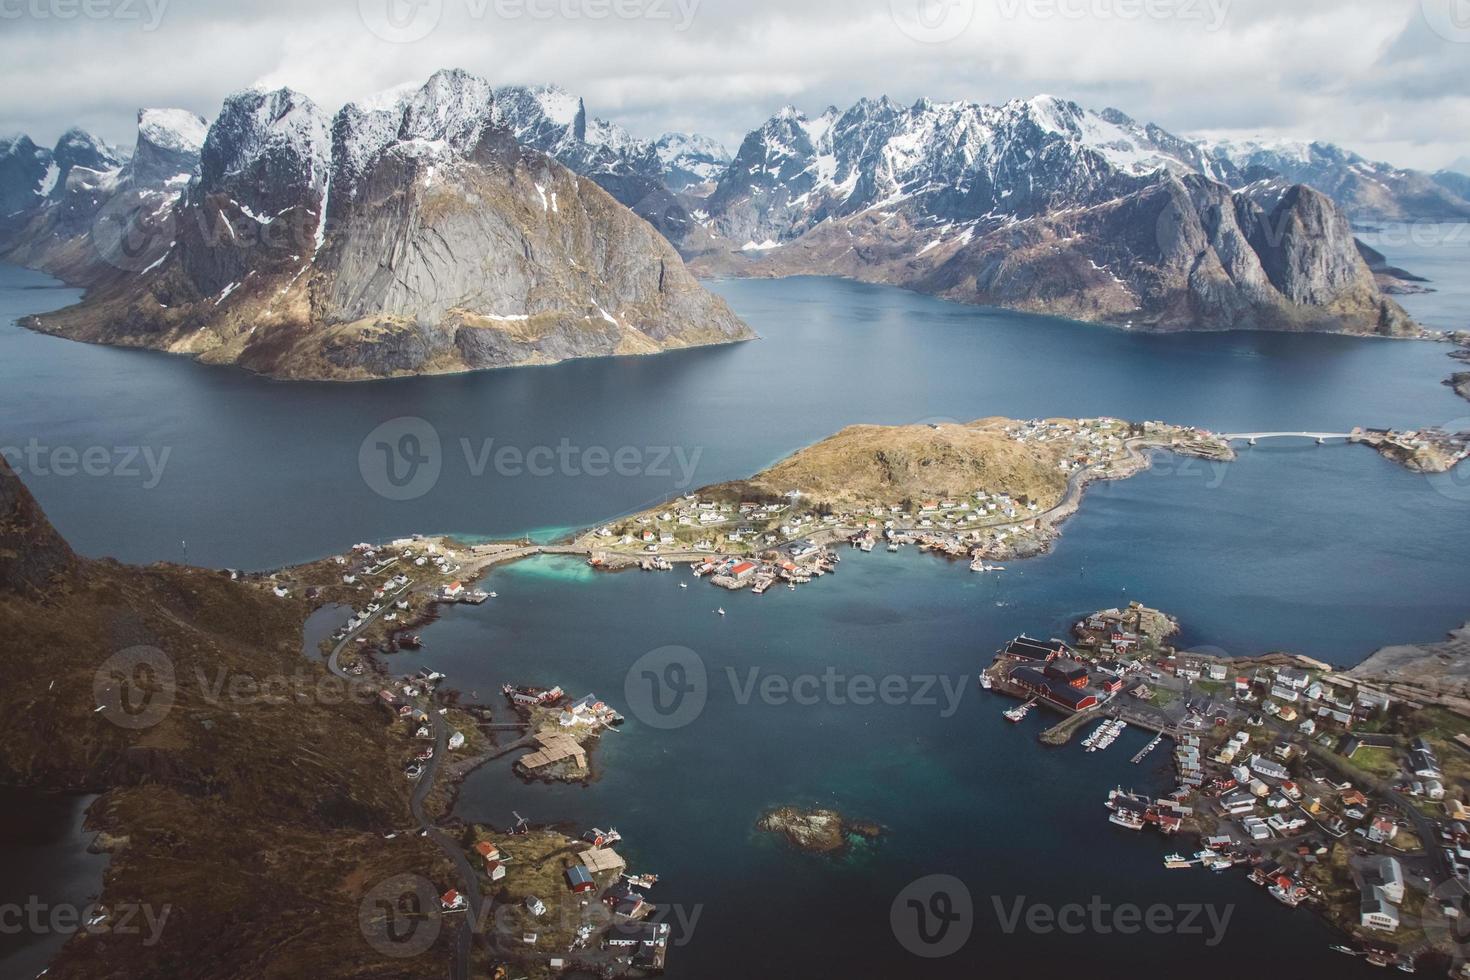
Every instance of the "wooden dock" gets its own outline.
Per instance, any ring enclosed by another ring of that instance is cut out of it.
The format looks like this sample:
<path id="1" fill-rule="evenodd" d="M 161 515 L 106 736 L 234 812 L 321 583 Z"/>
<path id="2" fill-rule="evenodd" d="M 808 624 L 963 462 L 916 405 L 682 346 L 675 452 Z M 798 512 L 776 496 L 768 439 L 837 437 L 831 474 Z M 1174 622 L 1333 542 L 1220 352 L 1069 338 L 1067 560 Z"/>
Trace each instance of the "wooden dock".
<path id="1" fill-rule="evenodd" d="M 1131 764 L 1138 764 L 1157 747 L 1164 737 L 1163 733 L 1159 733 L 1142 749 L 1131 758 Z"/>

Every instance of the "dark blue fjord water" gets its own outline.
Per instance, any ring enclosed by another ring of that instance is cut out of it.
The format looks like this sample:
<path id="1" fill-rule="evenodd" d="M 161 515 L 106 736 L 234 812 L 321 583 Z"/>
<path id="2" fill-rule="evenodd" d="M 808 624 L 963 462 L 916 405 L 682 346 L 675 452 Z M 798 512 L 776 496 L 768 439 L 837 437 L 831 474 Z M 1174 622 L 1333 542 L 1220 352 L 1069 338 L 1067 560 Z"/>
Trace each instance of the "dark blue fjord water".
<path id="1" fill-rule="evenodd" d="M 1162 457 L 1154 473 L 1093 489 L 1052 554 L 986 577 L 917 553 L 850 555 L 838 574 L 795 592 L 728 596 L 678 574 L 594 576 L 575 561 L 544 559 L 493 572 L 500 598 L 478 609 L 455 610 L 425 632 L 427 648 L 401 665 L 430 664 L 485 698 L 504 681 L 557 683 L 624 703 L 627 670 L 645 652 L 674 643 L 696 652 L 711 674 L 709 704 L 691 725 L 665 732 L 631 721 L 598 750 L 605 776 L 591 787 L 523 787 L 498 763 L 465 784 L 460 813 L 501 826 L 511 814 L 619 826 L 637 868 L 663 874 L 654 899 L 701 911 L 691 944 L 671 957 L 673 976 L 980 974 L 1124 977 L 1171 968 L 1226 978 L 1260 957 L 1305 976 L 1356 971 L 1309 913 L 1287 911 L 1235 875 L 1163 870 L 1164 841 L 1107 826 L 1101 803 L 1110 785 L 1162 783 L 1162 752 L 1142 768 L 1127 762 L 1144 737 L 1131 733 L 1105 754 L 1044 750 L 1033 740 L 1042 718 L 1011 727 L 971 680 L 999 641 L 1017 632 L 1056 633 L 1082 612 L 1139 597 L 1183 618 L 1187 642 L 1242 653 L 1286 647 L 1347 665 L 1385 642 L 1437 639 L 1470 611 L 1470 490 L 1464 479 L 1416 477 L 1361 447 L 1289 445 L 1252 448 L 1226 468 Z M 1470 406 L 1439 383 L 1454 368 L 1443 346 L 1337 337 L 1240 334 L 1157 337 L 940 302 L 896 290 L 819 279 L 714 283 L 764 339 L 733 347 L 462 376 L 353 385 L 281 384 L 158 354 L 90 347 L 24 332 L 11 319 L 76 297 L 34 273 L 0 267 L 0 447 L 33 447 L 41 465 L 18 467 L 60 528 L 82 551 L 140 561 L 183 557 L 201 564 L 267 568 L 415 530 L 490 536 L 583 526 L 697 485 L 746 474 L 848 423 L 1095 414 L 1164 419 L 1235 431 L 1445 423 L 1470 416 Z M 995 904 L 1088 902 L 1095 896 L 1111 904 L 1208 902 L 1235 909 L 1218 947 L 1199 934 L 1134 936 L 1003 931 Z M 937 705 L 770 704 L 740 697 L 728 677 L 820 675 L 829 668 L 845 676 L 940 678 L 962 693 L 951 712 Z M 934 872 L 963 878 L 978 908 L 975 935 L 958 954 L 932 963 L 911 958 L 892 937 L 888 907 L 905 883 Z M 838 864 L 797 856 L 751 830 L 763 807 L 820 802 L 887 825 L 890 836 Z M 425 419 L 439 439 L 438 480 L 413 500 L 387 500 L 363 477 L 358 452 L 376 426 L 404 416 Z M 626 450 L 656 471 L 608 476 L 475 472 L 474 459 L 490 439 L 496 447 Z M 121 462 L 135 446 L 134 473 L 57 474 L 57 447 Z"/>

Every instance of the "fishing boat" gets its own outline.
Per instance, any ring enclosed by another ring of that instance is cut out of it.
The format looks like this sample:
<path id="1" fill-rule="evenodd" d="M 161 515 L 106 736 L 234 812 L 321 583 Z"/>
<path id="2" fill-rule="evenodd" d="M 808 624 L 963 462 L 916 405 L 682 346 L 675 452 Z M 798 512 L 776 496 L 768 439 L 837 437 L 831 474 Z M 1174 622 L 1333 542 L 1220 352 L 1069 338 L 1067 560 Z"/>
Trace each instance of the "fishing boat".
<path id="1" fill-rule="evenodd" d="M 1109 822 L 1132 830 L 1139 830 L 1143 828 L 1145 822 L 1142 816 L 1130 810 L 1124 809 L 1118 809 L 1109 815 Z"/>
<path id="2" fill-rule="evenodd" d="M 887 546 L 886 550 L 891 553 L 894 553 L 898 551 L 901 546 L 895 542 L 890 542 Z"/>
<path id="3" fill-rule="evenodd" d="M 982 672 L 979 676 L 979 682 L 982 689 L 989 690 L 993 689 L 993 682 L 988 674 Z"/>
<path id="4" fill-rule="evenodd" d="M 1164 864 L 1166 868 L 1174 869 L 1187 868 L 1193 865 L 1193 861 L 1184 857 L 1176 852 L 1165 856 L 1164 860 Z"/>
<path id="5" fill-rule="evenodd" d="M 659 879 L 658 874 L 651 874 L 631 875 L 625 874 L 624 877 L 630 886 L 647 889 L 652 887 Z"/>
<path id="6" fill-rule="evenodd" d="M 1025 718 L 1029 712 L 1031 707 L 1031 701 L 1007 710 L 1003 712 L 1004 716 L 1009 720 L 1013 722 L 1019 722 Z"/>
<path id="7" fill-rule="evenodd" d="M 722 616 L 726 616 L 726 611 L 721 607 L 716 610 L 718 615 Z"/>

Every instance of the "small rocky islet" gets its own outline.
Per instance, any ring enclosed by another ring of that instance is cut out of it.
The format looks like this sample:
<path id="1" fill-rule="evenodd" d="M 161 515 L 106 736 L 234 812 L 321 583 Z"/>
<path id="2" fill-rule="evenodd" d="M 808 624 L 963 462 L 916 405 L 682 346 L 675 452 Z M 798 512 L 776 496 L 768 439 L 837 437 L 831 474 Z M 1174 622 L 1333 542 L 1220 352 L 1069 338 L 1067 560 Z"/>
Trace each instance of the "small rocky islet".
<path id="1" fill-rule="evenodd" d="M 783 837 L 791 846 L 806 853 L 838 857 L 847 853 L 856 842 L 876 840 L 885 833 L 884 828 L 875 822 L 850 818 L 833 809 L 825 808 L 805 809 L 793 806 L 780 806 L 765 812 L 757 823 L 757 829 Z"/>

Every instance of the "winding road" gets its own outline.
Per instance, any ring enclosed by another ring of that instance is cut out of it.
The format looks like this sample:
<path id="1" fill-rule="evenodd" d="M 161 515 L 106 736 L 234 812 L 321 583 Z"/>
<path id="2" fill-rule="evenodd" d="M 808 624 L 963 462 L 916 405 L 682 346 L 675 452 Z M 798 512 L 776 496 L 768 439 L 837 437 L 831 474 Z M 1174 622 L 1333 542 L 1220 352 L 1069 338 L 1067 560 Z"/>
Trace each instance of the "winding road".
<path id="1" fill-rule="evenodd" d="M 469 963 L 473 936 L 485 921 L 485 900 L 481 893 L 476 872 L 456 840 L 435 826 L 425 811 L 425 803 L 433 788 L 441 763 L 448 751 L 449 726 L 443 715 L 431 709 L 429 714 L 434 736 L 434 754 L 425 767 L 410 796 L 410 812 L 421 833 L 439 846 L 456 870 L 459 880 L 459 890 L 469 901 L 469 920 L 458 923 L 453 940 L 454 956 L 451 968 L 451 980 L 470 980 Z M 327 660 L 328 669 L 335 676 L 349 683 L 361 681 L 340 665 L 340 656 L 361 630 L 379 617 L 403 596 L 413 590 L 421 594 L 432 590 L 424 585 L 415 590 L 412 581 L 397 592 L 384 598 L 380 609 L 370 615 L 362 626 L 343 637 L 333 648 Z"/>

